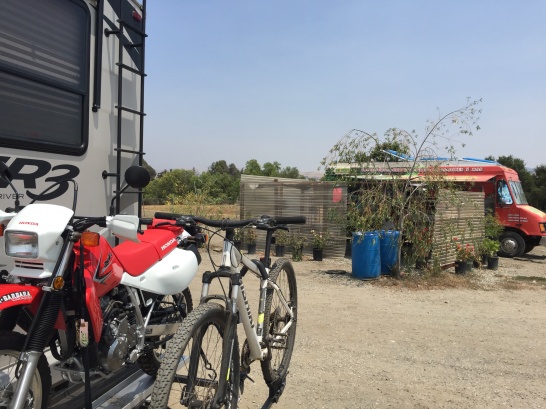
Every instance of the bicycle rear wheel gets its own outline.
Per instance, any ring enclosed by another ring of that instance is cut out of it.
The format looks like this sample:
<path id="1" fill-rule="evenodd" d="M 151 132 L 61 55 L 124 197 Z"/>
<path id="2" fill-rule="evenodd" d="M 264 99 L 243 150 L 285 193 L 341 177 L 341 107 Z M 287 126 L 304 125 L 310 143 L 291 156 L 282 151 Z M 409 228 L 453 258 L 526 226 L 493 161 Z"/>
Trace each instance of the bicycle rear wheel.
<path id="1" fill-rule="evenodd" d="M 295 272 L 292 265 L 288 259 L 280 259 L 274 264 L 269 278 L 278 286 L 288 305 L 288 309 L 272 286 L 268 286 L 265 305 L 264 328 L 264 338 L 270 352 L 269 357 L 260 363 L 264 378 L 268 385 L 273 382 L 286 376 L 294 347 L 297 321 L 297 293 Z"/>
<path id="2" fill-rule="evenodd" d="M 227 316 L 223 307 L 213 303 L 200 304 L 189 314 L 178 329 L 174 337 L 169 342 L 154 384 L 150 404 L 150 408 L 163 409 L 167 407 L 172 409 L 184 407 L 193 408 L 208 408 L 214 399 L 221 399 L 223 408 L 236 408 L 239 396 L 240 370 L 238 342 L 236 331 L 231 345 L 227 346 L 228 342 L 224 342 L 228 331 L 227 326 Z M 222 363 L 226 364 L 230 362 L 227 377 L 227 393 L 222 398 L 223 392 L 219 390 Z"/>

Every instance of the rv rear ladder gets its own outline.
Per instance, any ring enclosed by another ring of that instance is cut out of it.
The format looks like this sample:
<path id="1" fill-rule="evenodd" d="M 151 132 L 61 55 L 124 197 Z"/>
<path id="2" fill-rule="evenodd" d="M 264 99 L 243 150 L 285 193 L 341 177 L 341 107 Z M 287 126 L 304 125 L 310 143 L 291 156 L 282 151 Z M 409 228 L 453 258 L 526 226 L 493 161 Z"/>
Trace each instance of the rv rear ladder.
<path id="1" fill-rule="evenodd" d="M 105 36 L 116 35 L 118 39 L 118 61 L 116 64 L 118 68 L 118 95 L 116 108 L 117 110 L 117 146 L 113 149 L 116 153 L 116 173 L 111 173 L 103 172 L 103 178 L 111 176 L 116 178 L 115 197 L 115 211 L 117 215 L 121 210 L 121 206 L 122 174 L 121 176 L 122 153 L 131 153 L 138 156 L 138 164 L 141 166 L 143 162 L 143 123 L 143 119 L 145 115 L 144 108 L 144 79 L 146 75 L 144 71 L 145 52 L 145 39 L 147 36 L 145 33 L 146 9 L 146 0 L 142 4 L 142 14 L 141 18 L 142 26 L 142 31 L 132 25 L 123 18 L 126 14 L 124 8 L 125 1 L 120 2 L 121 6 L 120 14 L 118 20 L 119 28 L 114 30 L 105 29 Z M 139 116 L 139 140 L 136 150 L 122 148 L 122 112 L 127 112 Z M 140 102 L 139 109 L 126 106 L 123 103 L 123 76 L 124 70 L 140 76 Z M 124 50 L 128 48 L 131 49 L 136 48 L 140 48 L 140 68 L 135 68 L 124 63 L 123 56 Z M 138 215 L 141 216 L 142 196 L 142 191 L 125 193 L 138 193 Z M 128 39 L 132 36 L 124 35 L 130 31 L 139 38 L 138 42 L 132 42 Z M 132 17 L 134 18 L 136 12 L 133 10 Z"/>

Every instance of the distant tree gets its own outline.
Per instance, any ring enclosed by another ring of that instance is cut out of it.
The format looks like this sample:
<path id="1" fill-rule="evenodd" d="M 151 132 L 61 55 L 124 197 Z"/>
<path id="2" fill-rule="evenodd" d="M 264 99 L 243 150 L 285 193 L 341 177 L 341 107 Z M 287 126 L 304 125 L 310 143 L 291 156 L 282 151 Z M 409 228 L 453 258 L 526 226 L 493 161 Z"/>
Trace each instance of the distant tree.
<path id="1" fill-rule="evenodd" d="M 231 204 L 237 201 L 239 194 L 240 178 L 234 177 L 226 173 L 221 174 L 208 172 L 205 172 L 199 176 L 199 190 L 207 195 L 210 203 L 219 204 Z"/>
<path id="2" fill-rule="evenodd" d="M 264 163 L 262 173 L 263 176 L 267 176 L 272 177 L 278 176 L 281 169 L 281 167 L 280 163 L 275 161 L 274 163 L 268 162 Z"/>
<path id="3" fill-rule="evenodd" d="M 225 160 L 220 160 L 211 164 L 208 171 L 199 176 L 199 186 L 202 191 L 205 192 L 212 202 L 217 204 L 234 203 L 237 201 L 239 195 L 240 177 L 240 172 L 233 163 L 228 166 Z"/>
<path id="4" fill-rule="evenodd" d="M 147 169 L 150 174 L 151 179 L 154 179 L 157 175 L 157 173 L 143 158 L 142 162 L 142 166 L 146 169 Z"/>
<path id="5" fill-rule="evenodd" d="M 252 159 L 248 161 L 247 161 L 242 171 L 243 174 L 261 176 L 263 175 L 261 167 L 257 160 L 253 159 Z"/>
<path id="6" fill-rule="evenodd" d="M 546 165 L 538 165 L 534 170 L 534 178 L 535 186 L 531 195 L 533 202 L 533 206 L 534 206 L 543 211 L 546 211 Z"/>
<path id="7" fill-rule="evenodd" d="M 228 168 L 228 173 L 232 176 L 236 177 L 240 177 L 240 173 L 241 173 L 239 169 L 232 163 L 231 163 Z"/>
<path id="8" fill-rule="evenodd" d="M 209 172 L 215 174 L 229 174 L 229 168 L 225 160 L 219 160 L 221 161 L 213 162 L 209 167 Z"/>
<path id="9" fill-rule="evenodd" d="M 254 159 L 247 161 L 245 167 L 242 171 L 243 174 L 261 176 L 275 177 L 292 178 L 303 178 L 296 167 L 286 167 L 282 168 L 280 163 L 276 161 L 274 162 L 267 162 L 261 167 L 257 160 Z"/>
<path id="10" fill-rule="evenodd" d="M 285 167 L 280 171 L 278 175 L 279 177 L 288 178 L 299 179 L 304 178 L 302 177 L 304 176 L 300 175 L 299 170 L 295 167 Z"/>
<path id="11" fill-rule="evenodd" d="M 411 155 L 410 149 L 407 143 L 405 143 L 400 138 L 400 130 L 396 129 L 390 129 L 385 135 L 386 140 L 381 141 L 374 145 L 364 159 L 366 161 L 371 160 L 379 162 L 386 162 L 384 161 L 397 162 L 403 160 L 392 154 L 387 151 L 394 151 L 402 155 Z"/>
<path id="12" fill-rule="evenodd" d="M 190 192 L 194 191 L 198 182 L 198 177 L 193 170 L 174 169 L 176 170 L 173 170 L 161 172 L 159 176 L 151 181 L 149 185 L 144 190 L 144 199 L 157 201 L 161 203 L 172 202 L 179 200 L 179 198 Z"/>
<path id="13" fill-rule="evenodd" d="M 240 171 L 232 162 L 229 166 L 225 160 L 214 161 L 206 171 L 198 175 L 195 169 L 190 170 L 178 169 L 159 172 L 156 177 L 145 189 L 145 199 L 150 203 L 177 203 L 184 200 L 184 195 L 192 193 L 206 196 L 209 203 L 222 204 L 228 204 L 235 203 L 239 196 L 241 172 L 250 175 L 295 178 L 301 178 L 298 169 L 294 167 L 281 168 L 280 162 L 265 162 L 263 169 L 255 158 L 246 162 L 245 168 Z"/>

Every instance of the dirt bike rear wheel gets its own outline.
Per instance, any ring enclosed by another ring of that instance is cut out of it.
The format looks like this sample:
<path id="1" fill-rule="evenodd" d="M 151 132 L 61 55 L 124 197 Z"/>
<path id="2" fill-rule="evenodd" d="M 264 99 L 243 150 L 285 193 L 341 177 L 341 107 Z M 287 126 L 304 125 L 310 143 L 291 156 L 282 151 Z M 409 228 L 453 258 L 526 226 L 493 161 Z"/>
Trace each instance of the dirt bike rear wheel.
<path id="1" fill-rule="evenodd" d="M 1 331 L 0 336 L 0 409 L 9 409 L 18 381 L 15 376 L 16 365 L 23 345 L 25 340 L 25 335 L 18 333 Z M 47 409 L 49 401 L 52 381 L 49 366 L 45 355 L 42 353 L 39 359 L 37 368 L 33 377 L 29 391 L 26 400 L 25 409 Z"/>
<path id="2" fill-rule="evenodd" d="M 157 310 L 169 308 L 174 306 L 177 312 L 164 318 L 165 321 L 169 323 L 180 322 L 186 317 L 193 308 L 192 299 L 190 290 L 187 287 L 183 292 L 170 296 L 164 296 L 162 300 L 158 305 Z M 160 366 L 162 357 L 165 351 L 167 345 L 167 341 L 158 346 L 154 349 L 139 357 L 138 362 L 142 370 L 147 374 L 151 376 L 155 376 Z M 162 337 L 150 337 L 145 340 L 148 342 L 157 342 Z"/>

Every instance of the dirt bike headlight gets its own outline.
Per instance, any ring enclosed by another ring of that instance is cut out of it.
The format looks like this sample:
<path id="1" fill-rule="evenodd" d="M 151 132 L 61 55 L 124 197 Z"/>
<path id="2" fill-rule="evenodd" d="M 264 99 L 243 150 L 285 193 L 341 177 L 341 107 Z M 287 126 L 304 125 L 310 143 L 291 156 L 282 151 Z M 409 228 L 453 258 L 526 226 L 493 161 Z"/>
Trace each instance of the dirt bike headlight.
<path id="1" fill-rule="evenodd" d="M 38 235 L 32 232 L 14 231 L 9 231 L 5 233 L 5 245 L 6 255 L 17 258 L 25 258 L 34 259 L 38 258 Z"/>

